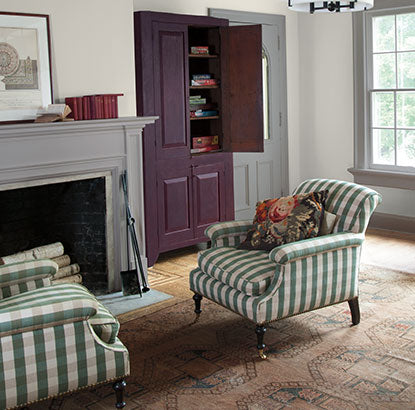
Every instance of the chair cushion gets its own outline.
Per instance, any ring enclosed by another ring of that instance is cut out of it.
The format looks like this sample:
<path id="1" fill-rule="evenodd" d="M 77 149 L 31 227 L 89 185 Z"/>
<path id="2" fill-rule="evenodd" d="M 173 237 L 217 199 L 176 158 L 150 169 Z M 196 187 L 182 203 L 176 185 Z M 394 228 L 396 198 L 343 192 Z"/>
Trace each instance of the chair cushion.
<path id="1" fill-rule="evenodd" d="M 268 252 L 252 250 L 254 251 L 239 250 L 234 248 L 224 247 L 217 248 L 215 247 L 199 252 L 198 258 L 198 265 L 203 272 L 220 281 L 250 296 L 259 296 L 267 289 L 271 282 L 276 270 L 276 263 L 269 261 Z"/>

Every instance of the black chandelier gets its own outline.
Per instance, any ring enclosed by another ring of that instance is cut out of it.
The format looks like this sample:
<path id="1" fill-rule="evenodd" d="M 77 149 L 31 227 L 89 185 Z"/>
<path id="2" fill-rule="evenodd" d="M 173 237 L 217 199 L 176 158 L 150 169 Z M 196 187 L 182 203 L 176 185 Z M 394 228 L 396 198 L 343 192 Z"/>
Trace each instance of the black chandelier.
<path id="1" fill-rule="evenodd" d="M 361 11 L 366 10 L 373 7 L 373 0 L 331 1 L 322 1 L 292 0 L 288 0 L 288 6 L 292 11 L 307 12 L 313 14 L 316 12 L 334 12 L 357 11 Z"/>

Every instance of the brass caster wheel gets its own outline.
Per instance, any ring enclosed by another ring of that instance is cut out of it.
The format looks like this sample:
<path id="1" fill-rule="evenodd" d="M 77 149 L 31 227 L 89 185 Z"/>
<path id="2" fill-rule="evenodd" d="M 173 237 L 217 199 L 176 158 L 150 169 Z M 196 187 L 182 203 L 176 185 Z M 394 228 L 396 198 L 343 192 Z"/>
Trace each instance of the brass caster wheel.
<path id="1" fill-rule="evenodd" d="M 262 349 L 260 349 L 258 350 L 260 358 L 264 360 L 268 358 L 267 357 L 264 353 L 264 350 Z"/>

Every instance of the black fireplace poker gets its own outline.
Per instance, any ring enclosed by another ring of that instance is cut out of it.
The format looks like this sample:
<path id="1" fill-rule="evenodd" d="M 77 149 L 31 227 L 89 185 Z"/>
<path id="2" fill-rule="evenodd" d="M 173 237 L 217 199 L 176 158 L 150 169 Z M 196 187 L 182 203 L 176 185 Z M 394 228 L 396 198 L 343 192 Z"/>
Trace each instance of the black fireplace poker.
<path id="1" fill-rule="evenodd" d="M 136 272 L 138 267 L 140 274 L 142 285 L 142 290 L 141 287 L 140 282 L 137 271 L 138 290 L 141 296 L 141 289 L 144 293 L 150 290 L 147 284 L 142 264 L 136 231 L 135 226 L 135 220 L 132 216 L 130 206 L 129 207 L 128 194 L 127 173 L 125 170 L 121 175 L 121 180 L 124 193 L 126 211 L 127 221 L 127 227 L 131 242 L 134 257 Z"/>

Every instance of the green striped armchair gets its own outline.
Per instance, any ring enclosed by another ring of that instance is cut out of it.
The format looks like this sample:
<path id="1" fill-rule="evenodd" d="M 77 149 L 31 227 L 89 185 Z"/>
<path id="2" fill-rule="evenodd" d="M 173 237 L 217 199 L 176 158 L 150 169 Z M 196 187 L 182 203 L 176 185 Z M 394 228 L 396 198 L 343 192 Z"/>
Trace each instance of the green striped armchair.
<path id="1" fill-rule="evenodd" d="M 306 180 L 295 190 L 294 194 L 328 190 L 325 210 L 337 216 L 337 221 L 331 234 L 282 245 L 275 248 L 269 252 L 253 250 L 240 250 L 236 247 L 245 240 L 247 233 L 252 225 L 252 221 L 237 221 L 218 223 L 207 228 L 206 234 L 211 240 L 211 248 L 198 253 L 198 267 L 190 272 L 190 288 L 194 293 L 195 311 L 198 316 L 201 312 L 201 301 L 203 296 L 243 316 L 256 324 L 257 346 L 261 357 L 265 359 L 263 339 L 267 323 L 304 312 L 347 301 L 351 310 L 353 324 L 358 324 L 360 320 L 358 297 L 358 278 L 360 254 L 365 232 L 371 215 L 381 199 L 380 195 L 373 190 L 353 183 L 324 179 Z"/>
<path id="2" fill-rule="evenodd" d="M 0 266 L 0 409 L 7 409 L 29 405 L 34 402 L 113 380 L 116 393 L 116 408 L 124 408 L 123 393 L 125 386 L 124 377 L 129 374 L 129 360 L 128 351 L 118 338 L 119 323 L 103 305 L 83 286 L 76 284 L 51 285 L 51 278 L 59 267 L 52 260 L 37 260 Z"/>

